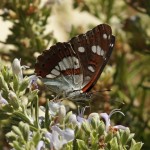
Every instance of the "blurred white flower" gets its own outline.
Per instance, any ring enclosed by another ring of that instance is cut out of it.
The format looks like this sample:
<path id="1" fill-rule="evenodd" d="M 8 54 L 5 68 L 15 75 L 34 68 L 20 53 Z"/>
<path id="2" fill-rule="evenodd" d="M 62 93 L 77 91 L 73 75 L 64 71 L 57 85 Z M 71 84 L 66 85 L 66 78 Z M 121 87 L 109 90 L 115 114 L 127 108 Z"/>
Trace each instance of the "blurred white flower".
<path id="1" fill-rule="evenodd" d="M 66 109 L 64 105 L 60 105 L 58 112 L 58 120 L 59 122 L 63 121 L 65 116 L 66 116 Z"/>
<path id="2" fill-rule="evenodd" d="M 21 64 L 20 65 L 21 60 L 18 60 L 16 57 L 13 61 L 12 66 L 12 70 L 15 75 L 19 78 L 19 81 L 22 81 L 23 77 L 22 71 Z"/>
<path id="3" fill-rule="evenodd" d="M 87 30 L 88 25 L 92 25 L 90 24 L 96 25 L 100 24 L 100 20 L 93 15 L 92 15 L 86 11 L 80 11 L 80 8 L 74 8 L 73 5 L 73 0 L 63 0 L 59 5 L 57 4 L 53 5 L 53 6 L 50 18 L 48 20 L 49 23 L 46 28 L 45 33 L 53 32 L 54 36 L 58 41 L 63 42 L 68 40 L 69 33 L 71 32 L 72 26 L 77 27 L 81 27 L 83 32 L 86 32 Z"/>
<path id="4" fill-rule="evenodd" d="M 52 126 L 51 131 L 52 129 L 52 133 L 48 132 L 45 134 L 46 137 L 50 139 L 50 143 L 51 149 L 60 150 L 63 146 L 63 145 L 68 143 L 69 142 L 73 141 L 74 137 L 74 130 L 67 128 L 69 129 L 62 130 L 58 127 L 56 126 Z"/>
<path id="5" fill-rule="evenodd" d="M 78 123 L 77 118 L 75 114 L 71 114 L 69 117 L 69 122 L 75 125 L 79 124 Z"/>
<path id="6" fill-rule="evenodd" d="M 111 111 L 109 115 L 106 113 L 100 113 L 100 116 L 105 120 L 106 132 L 110 131 L 109 130 L 110 125 L 111 127 L 110 119 L 113 114 L 118 112 L 119 113 L 123 115 L 125 114 L 119 110 L 121 109 L 115 109 Z M 121 125 L 117 125 L 115 126 L 111 126 L 116 129 L 120 129 L 124 130 L 128 127 L 125 127 Z"/>
<path id="7" fill-rule="evenodd" d="M 56 102 L 50 101 L 48 105 L 49 105 L 49 113 L 52 115 L 56 115 L 58 113 L 59 109 L 62 104 L 60 102 Z"/>
<path id="8" fill-rule="evenodd" d="M 45 148 L 45 143 L 43 141 L 39 141 L 38 146 L 37 144 L 36 150 L 41 150 Z"/>
<path id="9" fill-rule="evenodd" d="M 30 68 L 27 66 L 21 66 L 20 61 L 21 63 L 21 58 L 20 60 L 16 58 L 13 60 L 12 67 L 12 71 L 18 78 L 20 82 L 23 80 L 23 76 L 22 69 Z"/>
<path id="10" fill-rule="evenodd" d="M 62 105 L 60 101 L 58 102 L 54 102 L 52 99 L 51 102 L 50 100 L 48 104 L 49 108 L 49 114 L 53 116 L 57 115 L 59 111 L 59 110 Z M 45 107 L 41 106 L 40 105 L 40 109 L 43 111 L 45 111 Z"/>

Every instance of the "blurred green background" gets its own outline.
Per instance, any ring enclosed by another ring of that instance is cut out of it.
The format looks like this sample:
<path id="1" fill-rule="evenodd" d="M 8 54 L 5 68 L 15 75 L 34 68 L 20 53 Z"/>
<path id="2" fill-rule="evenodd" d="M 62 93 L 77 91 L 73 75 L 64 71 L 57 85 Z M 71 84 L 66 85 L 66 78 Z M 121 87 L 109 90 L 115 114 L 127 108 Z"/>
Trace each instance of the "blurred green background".
<path id="1" fill-rule="evenodd" d="M 36 57 L 44 50 L 49 48 L 50 46 L 58 41 L 63 42 L 78 34 L 83 33 L 101 23 L 107 23 L 112 27 L 113 33 L 116 37 L 116 42 L 113 54 L 109 62 L 93 90 L 99 91 L 107 89 L 111 89 L 111 91 L 99 92 L 91 103 L 92 111 L 110 112 L 113 108 L 120 108 L 125 113 L 125 117 L 119 116 L 113 117 L 115 124 L 121 124 L 130 128 L 132 132 L 135 132 L 135 139 L 144 142 L 143 150 L 147 150 L 150 149 L 150 73 L 150 0 L 106 0 L 108 1 L 100 0 L 25 0 L 8 0 L 1 0 L 0 7 L 0 55 L 2 64 L 10 64 L 14 58 L 21 58 L 22 65 L 28 65 L 31 69 L 23 73 L 29 75 L 34 73 L 34 65 L 36 61 Z M 0 145 L 3 145 L 3 137 L 0 132 Z M 44 99 L 41 95 L 40 101 Z"/>

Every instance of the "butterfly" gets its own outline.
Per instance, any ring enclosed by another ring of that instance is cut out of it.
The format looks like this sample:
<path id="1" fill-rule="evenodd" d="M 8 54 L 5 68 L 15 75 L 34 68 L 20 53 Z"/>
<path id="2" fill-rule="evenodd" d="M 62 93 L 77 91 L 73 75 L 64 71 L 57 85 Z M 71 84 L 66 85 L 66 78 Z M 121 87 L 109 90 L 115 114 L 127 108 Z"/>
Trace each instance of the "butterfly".
<path id="1" fill-rule="evenodd" d="M 69 42 L 59 42 L 52 46 L 47 50 L 43 51 L 41 55 L 37 59 L 35 66 L 35 71 L 36 75 L 41 77 L 41 79 L 44 83 L 46 85 L 50 88 L 50 90 L 58 94 L 63 93 L 70 99 L 74 99 L 82 97 L 84 94 L 88 93 L 91 88 L 95 85 L 101 74 L 110 57 L 111 53 L 112 53 L 115 42 L 115 36 L 112 35 L 112 31 L 110 26 L 106 24 L 101 24 L 90 30 L 85 33 L 86 34 L 81 34 L 77 36 L 72 38 Z"/>

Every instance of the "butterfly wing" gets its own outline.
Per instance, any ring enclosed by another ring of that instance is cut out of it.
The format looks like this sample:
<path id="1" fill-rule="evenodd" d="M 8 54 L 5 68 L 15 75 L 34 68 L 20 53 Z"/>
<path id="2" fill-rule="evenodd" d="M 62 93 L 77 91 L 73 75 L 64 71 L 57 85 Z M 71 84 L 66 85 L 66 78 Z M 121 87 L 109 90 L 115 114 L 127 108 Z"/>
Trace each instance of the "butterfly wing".
<path id="1" fill-rule="evenodd" d="M 75 52 L 76 52 L 81 63 L 81 67 L 83 71 L 83 85 L 82 92 L 86 92 L 90 90 L 97 81 L 105 66 L 108 61 L 114 46 L 115 41 L 115 37 L 112 35 L 112 31 L 110 26 L 105 24 L 100 24 L 102 25 L 99 25 L 93 29 L 89 31 L 85 34 L 82 34 L 70 40 L 70 42 Z"/>
<path id="2" fill-rule="evenodd" d="M 44 84 L 48 85 L 49 88 L 56 93 L 59 93 L 64 91 L 67 93 L 69 93 L 71 91 L 82 89 L 83 79 L 83 74 L 81 69 L 80 64 L 78 57 L 74 51 L 69 43 L 60 43 L 60 42 L 50 48 L 49 50 L 45 50 L 37 59 L 37 61 L 35 65 L 35 72 L 37 75 L 42 77 L 42 82 L 43 80 Z"/>

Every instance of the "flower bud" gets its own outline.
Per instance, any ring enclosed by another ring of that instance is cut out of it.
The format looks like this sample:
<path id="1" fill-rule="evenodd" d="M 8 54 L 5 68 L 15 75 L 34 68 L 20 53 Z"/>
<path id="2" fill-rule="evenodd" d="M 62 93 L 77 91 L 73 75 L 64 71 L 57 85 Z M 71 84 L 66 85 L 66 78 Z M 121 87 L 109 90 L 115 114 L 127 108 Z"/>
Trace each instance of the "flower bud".
<path id="1" fill-rule="evenodd" d="M 19 108 L 19 101 L 16 94 L 12 91 L 10 91 L 8 95 L 8 96 L 10 100 L 10 105 L 11 103 L 13 107 L 17 109 Z"/>
<path id="2" fill-rule="evenodd" d="M 58 116 L 58 120 L 61 121 L 63 120 L 66 115 L 66 109 L 64 105 L 62 105 L 59 107 Z"/>
<path id="3" fill-rule="evenodd" d="M 19 81 L 22 81 L 23 77 L 22 71 L 21 67 L 20 60 L 19 60 L 16 58 L 15 58 L 12 64 L 12 70 L 15 76 L 16 75 L 19 79 Z"/>
<path id="4" fill-rule="evenodd" d="M 86 133 L 86 134 L 90 135 L 91 132 L 90 127 L 88 123 L 88 121 L 87 123 L 86 121 L 82 123 L 82 128 Z"/>

